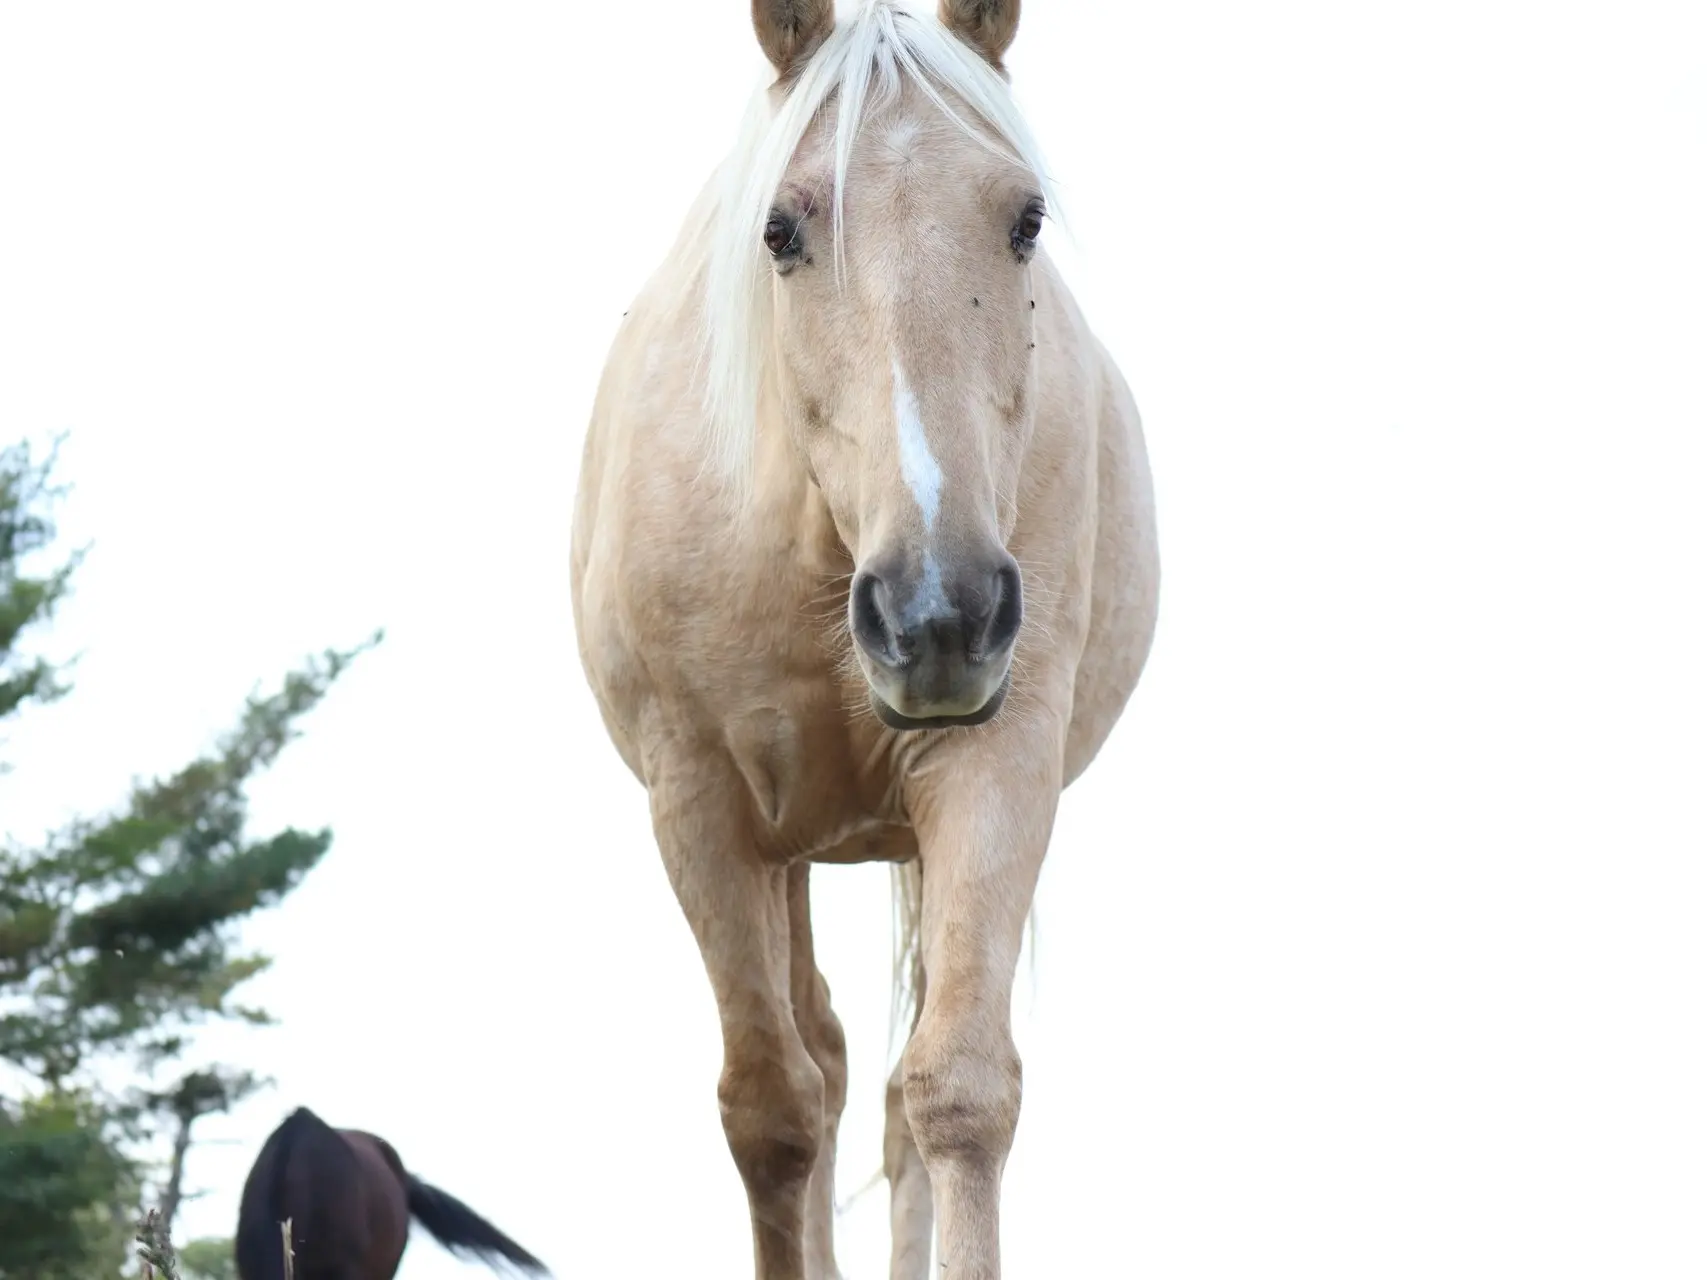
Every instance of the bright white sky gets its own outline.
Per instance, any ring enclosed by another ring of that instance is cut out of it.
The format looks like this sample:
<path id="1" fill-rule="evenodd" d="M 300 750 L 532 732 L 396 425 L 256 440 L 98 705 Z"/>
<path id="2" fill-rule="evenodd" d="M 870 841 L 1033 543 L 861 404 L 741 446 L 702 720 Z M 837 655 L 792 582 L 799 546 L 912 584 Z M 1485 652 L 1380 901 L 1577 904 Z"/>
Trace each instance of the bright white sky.
<path id="1" fill-rule="evenodd" d="M 1018 997 L 1027 1100 L 1003 1204 L 1011 1276 L 1675 1277 L 1707 1268 L 1707 871 L 1702 472 L 1707 446 L 1707 12 L 1698 4 L 1130 4 L 1034 0 L 1010 61 L 1070 205 L 1082 258 L 1048 234 L 1143 407 L 1157 477 L 1165 564 L 1162 625 L 1147 679 L 1104 755 L 1065 801 L 1043 889 L 1039 984 Z M 256 830 L 331 824 L 337 845 L 301 893 L 250 932 L 279 962 L 251 991 L 284 1025 L 208 1036 L 208 1048 L 274 1073 L 280 1088 L 206 1128 L 183 1234 L 229 1232 L 247 1163 L 283 1110 L 299 1103 L 391 1138 L 414 1169 L 487 1213 L 564 1275 L 749 1276 L 747 1215 L 713 1101 L 720 1049 L 710 991 L 652 846 L 644 798 L 606 741 L 574 655 L 567 584 L 570 501 L 590 399 L 614 327 L 727 141 L 760 66 L 744 3 L 6 6 L 0 13 L 0 436 L 69 432 L 67 538 L 95 545 L 53 645 L 82 653 L 76 696 L 12 734 L 1 826 L 23 836 L 119 798 L 131 774 L 175 768 L 228 724 L 245 693 L 312 650 L 389 628 L 255 797 Z M 817 934 L 853 1054 L 841 1182 L 851 1192 L 878 1166 L 888 989 L 887 872 L 865 867 L 817 875 Z M 885 1274 L 887 1197 L 877 1191 L 843 1220 L 840 1258 L 851 1280 Z M 474 1274 L 420 1237 L 404 1280 Z"/>

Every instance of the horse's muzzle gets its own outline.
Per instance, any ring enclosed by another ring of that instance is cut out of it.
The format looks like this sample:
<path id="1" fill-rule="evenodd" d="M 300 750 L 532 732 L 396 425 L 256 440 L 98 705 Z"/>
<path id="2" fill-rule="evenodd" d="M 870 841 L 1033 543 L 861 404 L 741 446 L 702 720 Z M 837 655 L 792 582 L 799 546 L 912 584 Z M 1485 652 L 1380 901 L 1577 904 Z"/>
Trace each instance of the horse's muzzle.
<path id="1" fill-rule="evenodd" d="M 945 575 L 932 557 L 926 556 L 917 574 L 906 576 L 865 569 L 855 575 L 850 596 L 850 625 L 870 689 L 873 709 L 884 724 L 896 729 L 920 729 L 975 725 L 989 721 L 999 710 L 1009 689 L 1013 651 L 1023 617 L 1022 588 L 1017 564 L 1003 551 L 993 565 L 959 566 L 953 576 Z"/>

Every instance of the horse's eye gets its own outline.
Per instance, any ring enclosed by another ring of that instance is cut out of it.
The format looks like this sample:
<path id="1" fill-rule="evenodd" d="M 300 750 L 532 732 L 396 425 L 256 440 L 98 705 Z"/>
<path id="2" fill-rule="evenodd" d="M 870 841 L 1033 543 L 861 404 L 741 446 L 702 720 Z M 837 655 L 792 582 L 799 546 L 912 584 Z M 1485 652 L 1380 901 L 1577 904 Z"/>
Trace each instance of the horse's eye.
<path id="1" fill-rule="evenodd" d="M 1033 199 L 1027 206 L 1015 225 L 1011 234 L 1011 242 L 1016 255 L 1023 257 L 1035 249 L 1038 239 L 1042 232 L 1043 221 L 1046 215 L 1046 208 L 1041 200 Z"/>
<path id="2" fill-rule="evenodd" d="M 766 222 L 763 234 L 764 245 L 775 260 L 784 261 L 800 256 L 799 221 L 779 211 L 773 210 Z"/>

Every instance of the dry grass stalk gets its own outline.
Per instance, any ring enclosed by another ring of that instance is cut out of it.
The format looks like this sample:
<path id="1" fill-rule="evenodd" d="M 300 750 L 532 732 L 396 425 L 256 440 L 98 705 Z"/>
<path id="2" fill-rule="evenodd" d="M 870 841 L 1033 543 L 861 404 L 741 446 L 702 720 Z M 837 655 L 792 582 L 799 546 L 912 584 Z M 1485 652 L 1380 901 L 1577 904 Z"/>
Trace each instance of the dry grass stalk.
<path id="1" fill-rule="evenodd" d="M 280 1222 L 284 1268 L 284 1280 L 294 1280 L 294 1254 L 292 1242 L 292 1219 L 288 1218 Z"/>
<path id="2" fill-rule="evenodd" d="M 138 1254 L 141 1260 L 143 1280 L 180 1280 L 178 1259 L 158 1209 L 150 1208 L 138 1225 L 136 1237 L 138 1244 Z"/>

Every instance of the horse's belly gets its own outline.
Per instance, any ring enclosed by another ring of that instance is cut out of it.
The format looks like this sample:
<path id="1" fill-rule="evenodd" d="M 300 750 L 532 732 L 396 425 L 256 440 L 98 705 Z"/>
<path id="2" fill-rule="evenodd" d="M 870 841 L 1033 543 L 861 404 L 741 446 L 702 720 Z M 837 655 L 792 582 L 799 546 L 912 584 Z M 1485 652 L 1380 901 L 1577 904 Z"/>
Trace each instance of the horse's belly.
<path id="1" fill-rule="evenodd" d="M 865 816 L 833 829 L 825 829 L 814 839 L 803 842 L 794 858 L 818 863 L 843 865 L 873 862 L 907 862 L 918 855 L 917 838 L 911 827 L 897 821 L 890 821 L 872 816 Z"/>
<path id="2" fill-rule="evenodd" d="M 1103 422 L 1099 453 L 1098 522 L 1090 596 L 1090 620 L 1074 686 L 1074 709 L 1067 740 L 1064 781 L 1069 784 L 1085 770 L 1111 734 L 1138 683 L 1147 662 L 1156 629 L 1160 573 L 1154 493 L 1142 429 L 1128 391 L 1111 366 L 1110 377 L 1116 381 L 1113 414 Z"/>

